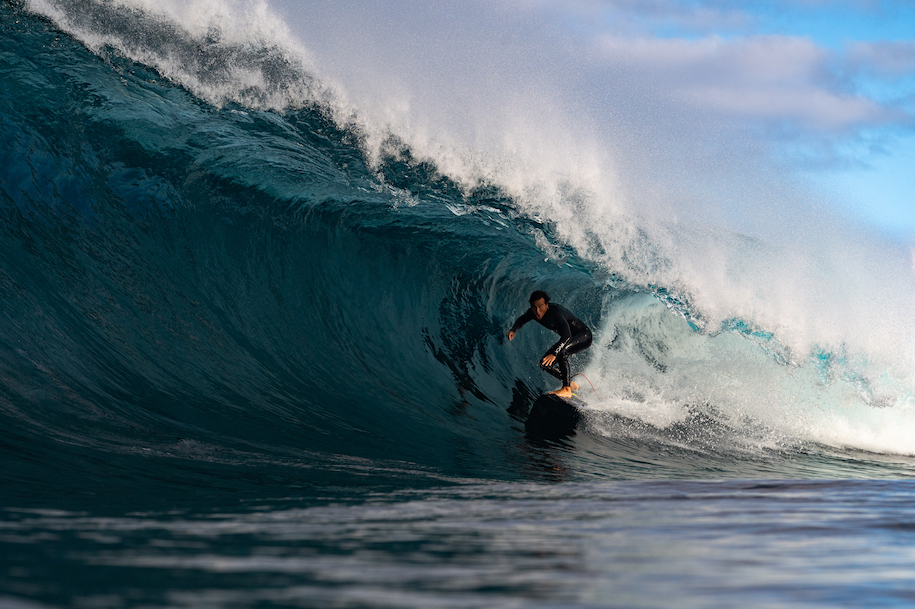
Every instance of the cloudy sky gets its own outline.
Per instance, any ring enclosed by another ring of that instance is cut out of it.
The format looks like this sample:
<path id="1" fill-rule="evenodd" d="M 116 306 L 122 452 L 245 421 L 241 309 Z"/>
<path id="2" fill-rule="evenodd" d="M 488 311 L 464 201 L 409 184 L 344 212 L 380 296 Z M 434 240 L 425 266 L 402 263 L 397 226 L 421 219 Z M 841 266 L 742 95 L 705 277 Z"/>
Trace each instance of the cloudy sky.
<path id="1" fill-rule="evenodd" d="M 821 0 L 770 2 L 659 2 L 635 0 L 631 2 L 593 4 L 595 40 L 605 37 L 612 52 L 653 73 L 677 94 L 763 131 L 775 147 L 773 154 L 782 155 L 798 168 L 807 167 L 809 178 L 827 188 L 856 215 L 897 236 L 915 233 L 915 137 L 912 131 L 915 94 L 915 3 L 856 0 L 837 1 Z"/>
<path id="2" fill-rule="evenodd" d="M 687 216 L 697 209 L 729 218 L 733 227 L 804 190 L 828 202 L 829 209 L 901 243 L 915 240 L 915 3 L 898 0 L 776 0 L 736 3 L 712 0 L 470 0 L 456 2 L 323 0 L 270 2 L 313 56 L 317 66 L 343 86 L 358 106 L 374 108 L 418 133 L 453 133 L 455 139 L 484 148 L 496 138 L 509 155 L 516 147 L 587 148 L 608 159 L 626 197 L 640 206 L 650 199 L 680 199 L 675 208 Z M 540 124 L 541 139 L 530 138 L 532 124 Z"/>

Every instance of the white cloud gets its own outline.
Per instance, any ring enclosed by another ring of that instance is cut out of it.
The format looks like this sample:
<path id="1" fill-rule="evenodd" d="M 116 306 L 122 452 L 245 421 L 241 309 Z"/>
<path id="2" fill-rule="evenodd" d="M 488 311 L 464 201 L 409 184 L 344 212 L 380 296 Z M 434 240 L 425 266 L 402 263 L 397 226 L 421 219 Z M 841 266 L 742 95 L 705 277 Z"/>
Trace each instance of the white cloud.
<path id="1" fill-rule="evenodd" d="M 772 82 L 807 81 L 819 77 L 825 53 L 809 40 L 783 36 L 762 36 L 732 40 L 712 36 L 697 40 L 678 38 L 631 38 L 609 35 L 596 42 L 608 63 L 630 64 L 633 69 L 650 69 L 655 76 L 662 76 L 668 81 L 692 81 L 697 78 L 703 81 Z"/>
<path id="2" fill-rule="evenodd" d="M 600 58 L 608 67 L 637 75 L 641 82 L 665 95 L 674 95 L 706 110 L 719 111 L 748 119 L 793 121 L 800 127 L 841 131 L 856 127 L 880 125 L 903 118 L 901 114 L 859 94 L 843 90 L 840 76 L 830 71 L 833 56 L 808 38 L 781 36 L 759 36 L 730 40 L 714 36 L 696 40 L 603 36 L 596 44 Z"/>
<path id="3" fill-rule="evenodd" d="M 839 96 L 811 87 L 797 87 L 782 89 L 776 87 L 740 88 L 723 86 L 699 88 L 692 91 L 693 98 L 706 105 L 728 112 L 762 119 L 799 121 L 810 127 L 829 130 L 838 130 L 867 123 L 872 123 L 891 118 L 890 114 L 869 100 L 859 97 Z"/>
<path id="4" fill-rule="evenodd" d="M 887 77 L 902 77 L 915 75 L 915 41 L 880 41 L 878 42 L 859 42 L 850 44 L 848 48 L 848 54 L 850 66 L 864 72 Z"/>
<path id="5" fill-rule="evenodd" d="M 754 19 L 745 11 L 727 6 L 722 7 L 710 3 L 674 2 L 667 0 L 585 0 L 578 2 L 553 2 L 552 6 L 561 11 L 568 11 L 570 6 L 596 20 L 595 26 L 631 32 L 648 31 L 661 27 L 674 28 L 684 32 L 701 33 L 709 33 L 723 30 L 730 31 L 743 29 L 750 25 Z"/>

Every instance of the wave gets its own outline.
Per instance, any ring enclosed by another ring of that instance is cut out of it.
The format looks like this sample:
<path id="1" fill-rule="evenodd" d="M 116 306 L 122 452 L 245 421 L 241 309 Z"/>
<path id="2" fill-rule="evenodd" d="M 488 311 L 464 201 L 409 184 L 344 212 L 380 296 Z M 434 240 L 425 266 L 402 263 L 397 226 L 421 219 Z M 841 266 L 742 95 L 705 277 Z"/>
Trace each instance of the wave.
<path id="1" fill-rule="evenodd" d="M 220 12 L 205 2 L 186 10 L 213 9 L 206 18 L 134 2 L 64 2 L 2 3 L 4 97 L 0 102 L 1 282 L 5 312 L 0 328 L 0 412 L 6 481 L 23 493 L 130 485 L 141 478 L 148 489 L 258 489 L 271 486 L 425 483 L 483 479 L 857 475 L 846 461 L 867 462 L 866 475 L 898 475 L 906 470 L 889 455 L 913 455 L 911 384 L 880 353 L 807 340 L 763 313 L 709 305 L 702 275 L 691 279 L 674 252 L 724 238 L 729 252 L 743 252 L 744 283 L 754 282 L 753 266 L 785 254 L 760 240 L 607 213 L 598 223 L 588 194 L 567 175 L 545 199 L 481 169 L 473 180 L 448 170 L 447 155 L 435 158 L 409 134 L 367 123 L 307 61 L 304 53 L 269 12 Z M 528 405 L 550 383 L 533 364 L 550 337 L 530 327 L 509 345 L 503 337 L 532 290 L 542 286 L 596 329 L 596 342 L 579 366 L 594 385 L 586 424 L 569 442 L 545 446 L 525 440 L 522 423 Z M 229 17 L 253 22 L 245 39 L 223 23 Z M 594 220 L 579 232 L 568 215 Z"/>

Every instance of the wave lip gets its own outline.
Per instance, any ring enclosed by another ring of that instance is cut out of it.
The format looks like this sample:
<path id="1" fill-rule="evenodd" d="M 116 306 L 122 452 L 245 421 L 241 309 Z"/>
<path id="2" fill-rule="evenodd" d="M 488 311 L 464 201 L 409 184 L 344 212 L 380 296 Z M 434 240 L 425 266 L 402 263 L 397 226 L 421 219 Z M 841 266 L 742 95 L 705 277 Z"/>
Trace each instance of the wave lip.
<path id="1" fill-rule="evenodd" d="M 219 107 L 233 101 L 249 108 L 280 110 L 329 100 L 330 90 L 319 81 L 305 51 L 289 34 L 284 24 L 270 13 L 265 4 L 255 3 L 169 2 L 73 0 L 28 0 L 26 6 L 32 11 L 50 18 L 58 27 L 79 39 L 92 51 L 103 56 L 120 55 L 156 70 L 165 77 L 187 88 L 200 98 Z"/>

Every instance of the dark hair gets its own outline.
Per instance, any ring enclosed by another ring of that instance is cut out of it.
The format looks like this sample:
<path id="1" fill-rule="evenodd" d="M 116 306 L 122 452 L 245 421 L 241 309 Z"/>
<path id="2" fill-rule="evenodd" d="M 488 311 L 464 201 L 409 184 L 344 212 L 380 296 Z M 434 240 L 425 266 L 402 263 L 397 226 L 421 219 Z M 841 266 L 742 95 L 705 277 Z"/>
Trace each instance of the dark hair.
<path id="1" fill-rule="evenodd" d="M 542 299 L 547 303 L 551 302 L 548 294 L 544 291 L 540 290 L 536 290 L 530 295 L 529 302 L 532 306 L 535 301 Z"/>

